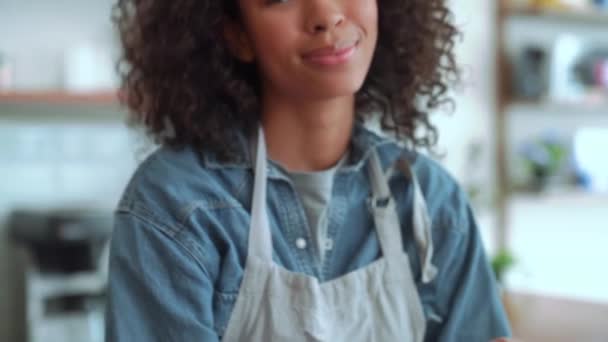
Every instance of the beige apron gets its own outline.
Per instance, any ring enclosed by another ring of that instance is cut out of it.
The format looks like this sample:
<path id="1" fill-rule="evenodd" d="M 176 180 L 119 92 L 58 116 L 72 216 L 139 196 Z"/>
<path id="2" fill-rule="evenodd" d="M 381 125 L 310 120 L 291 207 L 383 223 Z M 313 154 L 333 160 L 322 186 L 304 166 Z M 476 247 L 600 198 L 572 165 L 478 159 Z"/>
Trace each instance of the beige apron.
<path id="1" fill-rule="evenodd" d="M 222 341 L 235 342 L 251 341 L 258 342 L 287 341 L 376 342 L 422 342 L 424 337 L 426 322 L 411 270 L 408 256 L 403 249 L 401 232 L 395 205 L 375 150 L 372 155 L 369 172 L 373 187 L 373 196 L 370 202 L 383 257 L 365 267 L 328 282 L 320 283 L 317 278 L 289 271 L 275 264 L 272 259 L 272 242 L 266 208 L 266 150 L 262 129 L 258 134 L 252 212 L 249 239 L 248 254 L 240 291 Z M 430 224 L 424 199 L 413 173 L 409 171 L 414 187 L 414 233 L 421 256 L 423 282 L 430 282 L 436 273 L 436 268 L 431 264 L 432 248 Z"/>

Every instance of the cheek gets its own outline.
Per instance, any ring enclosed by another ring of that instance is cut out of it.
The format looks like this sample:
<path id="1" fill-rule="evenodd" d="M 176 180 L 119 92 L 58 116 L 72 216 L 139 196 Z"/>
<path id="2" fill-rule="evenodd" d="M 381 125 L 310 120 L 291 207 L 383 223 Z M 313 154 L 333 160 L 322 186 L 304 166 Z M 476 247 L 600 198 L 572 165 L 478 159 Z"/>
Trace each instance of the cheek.
<path id="1" fill-rule="evenodd" d="M 261 68 L 271 77 L 276 77 L 281 75 L 285 75 L 284 69 L 289 67 L 293 64 L 294 52 L 296 49 L 293 45 L 294 39 L 287 35 L 281 34 L 277 35 L 276 32 L 268 35 L 264 37 L 274 37 L 271 39 L 263 39 L 256 44 L 256 51 L 257 61 Z"/>
<path id="2" fill-rule="evenodd" d="M 352 15 L 359 24 L 365 29 L 368 36 L 377 36 L 378 27 L 378 13 L 377 0 L 355 0 L 351 2 L 352 6 Z"/>
<path id="3" fill-rule="evenodd" d="M 289 54 L 284 42 L 278 39 L 267 39 L 269 40 L 258 47 L 261 49 L 267 49 L 264 51 L 258 51 L 256 64 L 261 78 L 276 87 L 283 88 L 292 86 L 293 80 L 298 71 L 296 64 L 293 60 L 293 56 Z"/>
<path id="4" fill-rule="evenodd" d="M 297 32 L 283 19 L 277 20 L 267 20 L 258 26 L 254 35 L 254 49 L 259 62 L 268 66 L 285 63 L 286 59 L 290 58 L 290 54 L 297 50 L 296 42 L 298 38 Z"/>

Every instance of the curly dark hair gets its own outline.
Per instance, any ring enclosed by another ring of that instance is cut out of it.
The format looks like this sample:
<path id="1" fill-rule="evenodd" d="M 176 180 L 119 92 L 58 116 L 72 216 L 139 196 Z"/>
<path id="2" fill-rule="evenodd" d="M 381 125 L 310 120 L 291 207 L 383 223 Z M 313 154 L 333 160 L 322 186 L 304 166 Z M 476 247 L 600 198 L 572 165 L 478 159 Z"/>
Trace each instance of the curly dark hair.
<path id="1" fill-rule="evenodd" d="M 130 110 L 130 123 L 144 126 L 151 137 L 158 143 L 179 147 L 190 145 L 215 153 L 219 158 L 229 158 L 235 153 L 234 138 L 239 131 L 251 135 L 259 121 L 260 92 L 257 72 L 254 66 L 240 62 L 230 51 L 223 33 L 224 19 L 239 19 L 238 0 L 118 0 L 114 7 L 112 18 L 119 31 L 124 53 L 118 64 L 122 79 L 121 100 Z M 416 147 L 432 148 L 437 142 L 437 130 L 429 119 L 429 113 L 444 104 L 452 102 L 447 93 L 449 86 L 460 78 L 453 50 L 459 31 L 451 22 L 452 13 L 443 0 L 378 0 L 378 40 L 370 69 L 362 86 L 355 96 L 356 120 L 364 120 L 375 113 L 379 114 L 382 128 Z M 174 134 L 165 134 L 169 125 Z M 425 130 L 419 135 L 419 126 Z"/>

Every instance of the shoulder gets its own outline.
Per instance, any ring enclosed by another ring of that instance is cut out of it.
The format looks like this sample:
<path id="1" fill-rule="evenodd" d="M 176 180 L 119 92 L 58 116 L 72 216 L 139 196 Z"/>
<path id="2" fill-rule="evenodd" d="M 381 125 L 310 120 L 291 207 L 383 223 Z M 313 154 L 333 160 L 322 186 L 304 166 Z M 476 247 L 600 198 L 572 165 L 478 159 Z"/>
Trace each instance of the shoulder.
<path id="1" fill-rule="evenodd" d="M 408 151 L 404 152 L 412 161 L 411 165 L 414 172 L 427 201 L 432 201 L 435 197 L 451 203 L 457 200 L 461 200 L 462 192 L 460 184 L 448 170 L 436 160 L 426 155 L 416 151 Z"/>
<path id="2" fill-rule="evenodd" d="M 461 190 L 458 182 L 447 169 L 436 160 L 417 150 L 402 145 L 391 138 L 369 130 L 365 133 L 371 137 L 367 139 L 377 146 L 376 148 L 384 169 L 387 170 L 399 159 L 405 159 L 415 174 L 418 181 L 424 194 L 431 199 L 435 196 L 450 197 L 457 195 Z"/>
<path id="3" fill-rule="evenodd" d="M 388 138 L 378 137 L 382 140 L 377 149 L 383 165 L 387 171 L 399 158 L 405 159 L 415 175 L 426 202 L 427 208 L 436 228 L 443 227 L 451 227 L 461 231 L 465 229 L 467 224 L 462 220 L 466 219 L 469 204 L 467 196 L 459 183 L 447 169 L 438 161 L 419 151 L 404 146 Z M 397 172 L 391 179 L 392 186 L 403 187 L 406 183 L 411 184 L 406 175 Z"/>
<path id="4" fill-rule="evenodd" d="M 466 216 L 469 205 L 467 195 L 459 183 L 450 172 L 437 161 L 425 155 L 418 152 L 413 152 L 415 160 L 412 167 L 420 185 L 421 190 L 425 198 L 430 215 L 442 223 L 442 227 L 452 227 L 464 233 L 466 226 L 463 222 Z"/>
<path id="5" fill-rule="evenodd" d="M 240 169 L 212 168 L 205 165 L 201 154 L 189 147 L 178 149 L 164 146 L 159 148 L 144 160 L 135 171 L 127 186 L 119 203 L 117 211 L 134 212 L 172 226 L 178 226 L 188 219 L 194 209 L 210 209 L 241 206 L 237 199 L 239 191 L 247 173 Z"/>

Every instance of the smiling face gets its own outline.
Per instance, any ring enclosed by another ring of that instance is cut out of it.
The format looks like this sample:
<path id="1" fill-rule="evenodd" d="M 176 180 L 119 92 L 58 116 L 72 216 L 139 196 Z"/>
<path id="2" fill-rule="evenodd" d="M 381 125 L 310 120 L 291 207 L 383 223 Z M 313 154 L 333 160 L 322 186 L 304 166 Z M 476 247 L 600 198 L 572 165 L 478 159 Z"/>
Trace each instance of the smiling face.
<path id="1" fill-rule="evenodd" d="M 377 40 L 377 21 L 378 15 L 377 0 L 239 0 L 242 18 L 242 25 L 232 25 L 227 31 L 229 40 L 236 55 L 243 61 L 256 63 L 262 80 L 263 92 L 294 99 L 323 99 L 347 96 L 353 96 L 363 84 L 371 63 Z"/>

